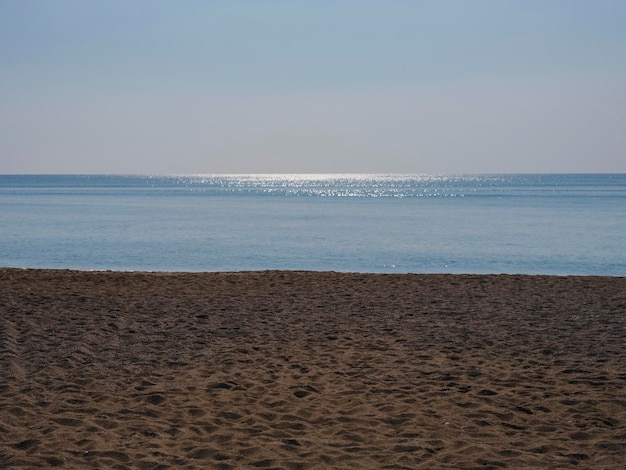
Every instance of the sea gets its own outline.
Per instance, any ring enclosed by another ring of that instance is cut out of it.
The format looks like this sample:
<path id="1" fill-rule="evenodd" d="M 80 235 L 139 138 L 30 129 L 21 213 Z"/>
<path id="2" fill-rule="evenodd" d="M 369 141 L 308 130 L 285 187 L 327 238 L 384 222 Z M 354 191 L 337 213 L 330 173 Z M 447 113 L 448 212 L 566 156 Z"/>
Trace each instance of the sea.
<path id="1" fill-rule="evenodd" d="M 626 276 L 626 174 L 510 174 L 464 175 L 284 174 L 278 175 L 188 175 L 166 176 L 130 175 L 0 175 L 0 267 L 141 271 L 186 271 L 305 270 L 376 273 L 499 273 Z"/>

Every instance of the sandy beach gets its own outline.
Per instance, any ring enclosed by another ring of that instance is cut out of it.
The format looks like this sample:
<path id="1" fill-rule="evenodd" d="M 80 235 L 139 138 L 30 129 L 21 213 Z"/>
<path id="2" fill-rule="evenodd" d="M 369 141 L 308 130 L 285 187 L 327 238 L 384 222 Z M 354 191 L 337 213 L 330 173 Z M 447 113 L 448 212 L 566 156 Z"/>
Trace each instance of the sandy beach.
<path id="1" fill-rule="evenodd" d="M 583 468 L 618 469 L 626 459 L 626 279 L 617 277 L 569 277 L 505 275 L 401 275 L 298 272 L 196 273 L 135 273 L 0 269 L 0 468 L 204 469 L 268 468 L 283 469 Z"/>

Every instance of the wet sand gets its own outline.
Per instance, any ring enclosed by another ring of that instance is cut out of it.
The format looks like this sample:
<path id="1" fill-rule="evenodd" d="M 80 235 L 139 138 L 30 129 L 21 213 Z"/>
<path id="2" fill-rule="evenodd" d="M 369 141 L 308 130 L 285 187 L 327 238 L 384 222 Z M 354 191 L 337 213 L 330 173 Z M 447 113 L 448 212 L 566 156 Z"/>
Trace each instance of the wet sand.
<path id="1" fill-rule="evenodd" d="M 209 468 L 345 469 L 482 468 L 619 468 L 626 460 L 626 278 L 487 275 L 387 275 L 298 272 L 203 273 L 133 273 L 0 269 L 0 468 L 110 468 L 114 469 Z"/>

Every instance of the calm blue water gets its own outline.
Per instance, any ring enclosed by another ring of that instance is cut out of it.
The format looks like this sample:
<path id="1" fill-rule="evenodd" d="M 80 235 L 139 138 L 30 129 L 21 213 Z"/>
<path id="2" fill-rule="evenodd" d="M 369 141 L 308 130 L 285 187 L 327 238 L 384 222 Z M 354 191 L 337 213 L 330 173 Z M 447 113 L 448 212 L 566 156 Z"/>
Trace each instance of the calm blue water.
<path id="1" fill-rule="evenodd" d="M 626 275 L 626 174 L 605 175 L 488 175 L 452 176 L 320 175 L 177 176 L 173 177 L 128 176 L 0 176 L 0 266 L 20 267 L 165 271 L 230 271 L 277 269 L 417 273 L 516 273 Z"/>

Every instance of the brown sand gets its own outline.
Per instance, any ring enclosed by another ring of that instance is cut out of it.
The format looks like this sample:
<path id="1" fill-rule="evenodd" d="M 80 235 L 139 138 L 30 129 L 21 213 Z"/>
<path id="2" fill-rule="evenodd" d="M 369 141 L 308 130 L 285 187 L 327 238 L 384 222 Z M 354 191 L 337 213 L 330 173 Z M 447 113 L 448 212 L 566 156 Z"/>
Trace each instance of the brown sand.
<path id="1" fill-rule="evenodd" d="M 525 276 L 387 275 L 287 272 L 154 274 L 0 269 L 0 468 L 278 468 L 620 468 L 626 460 L 626 278 Z"/>

